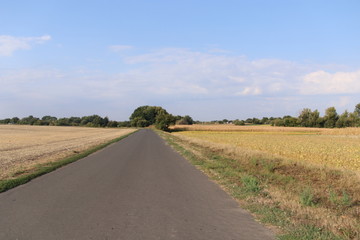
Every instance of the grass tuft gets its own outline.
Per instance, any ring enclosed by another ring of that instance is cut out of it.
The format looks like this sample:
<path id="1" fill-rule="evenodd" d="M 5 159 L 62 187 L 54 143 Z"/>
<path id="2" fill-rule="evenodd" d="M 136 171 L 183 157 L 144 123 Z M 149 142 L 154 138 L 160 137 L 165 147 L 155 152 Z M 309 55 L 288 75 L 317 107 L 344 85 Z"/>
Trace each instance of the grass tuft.
<path id="1" fill-rule="evenodd" d="M 313 194 L 310 188 L 308 187 L 302 191 L 300 195 L 300 203 L 304 206 L 310 206 L 312 207 L 316 205 L 315 199 Z"/>
<path id="2" fill-rule="evenodd" d="M 241 178 L 241 179 L 245 192 L 254 193 L 256 193 L 255 194 L 260 192 L 261 188 L 260 188 L 258 179 L 255 177 L 250 175 L 246 175 Z"/>

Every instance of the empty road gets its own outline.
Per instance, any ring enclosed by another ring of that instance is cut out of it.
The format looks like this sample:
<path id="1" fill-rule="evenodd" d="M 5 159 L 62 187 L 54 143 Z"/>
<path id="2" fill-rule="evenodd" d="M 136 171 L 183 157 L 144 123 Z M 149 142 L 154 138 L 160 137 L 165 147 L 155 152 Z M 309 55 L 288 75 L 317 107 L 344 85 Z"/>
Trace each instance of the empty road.
<path id="1" fill-rule="evenodd" d="M 158 239 L 168 240 L 173 239 L 192 240 L 203 239 L 225 240 L 229 239 L 258 240 L 274 239 L 273 234 L 258 223 L 219 187 L 172 149 L 152 130 L 141 130 L 126 138 L 96 153 L 9 191 L 0 194 L 0 240 L 43 240 L 122 239 L 126 240 L 141 239 L 147 240 Z"/>

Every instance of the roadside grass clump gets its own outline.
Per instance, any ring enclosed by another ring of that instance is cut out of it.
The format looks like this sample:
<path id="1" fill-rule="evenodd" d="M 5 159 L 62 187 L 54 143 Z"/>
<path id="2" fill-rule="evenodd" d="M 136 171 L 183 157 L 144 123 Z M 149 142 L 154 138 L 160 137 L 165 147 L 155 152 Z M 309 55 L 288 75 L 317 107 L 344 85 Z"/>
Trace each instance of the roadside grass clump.
<path id="1" fill-rule="evenodd" d="M 202 140 L 181 135 L 158 132 L 171 146 L 215 181 L 226 191 L 239 201 L 242 207 L 248 209 L 261 221 L 268 225 L 277 226 L 278 239 L 360 239 L 360 177 L 354 172 L 303 164 L 256 151 L 252 151 L 219 143 L 215 144 Z"/>
<path id="2" fill-rule="evenodd" d="M 255 177 L 250 175 L 246 175 L 241 178 L 241 179 L 245 192 L 253 193 L 256 194 L 260 192 L 261 190 L 261 188 L 258 179 Z"/>
<path id="3" fill-rule="evenodd" d="M 85 151 L 66 158 L 64 159 L 53 162 L 49 162 L 35 165 L 32 169 L 22 170 L 16 172 L 12 174 L 12 178 L 0 180 L 0 193 L 26 183 L 36 178 L 45 174 L 53 171 L 61 167 L 76 161 L 85 157 L 108 146 L 125 138 L 135 132 L 133 132 L 126 135 L 119 137 L 107 142 L 89 149 Z"/>
<path id="4" fill-rule="evenodd" d="M 343 189 L 341 201 L 341 205 L 348 207 L 352 204 L 352 199 Z"/>
<path id="5" fill-rule="evenodd" d="M 329 193 L 329 201 L 336 207 L 340 208 L 344 208 L 351 207 L 351 206 L 353 203 L 353 201 L 350 195 L 344 190 L 343 189 L 340 195 L 336 194 L 337 193 L 333 190 L 330 190 Z"/>
<path id="6" fill-rule="evenodd" d="M 300 195 L 300 203 L 304 206 L 308 206 L 312 207 L 316 205 L 315 199 L 313 194 L 310 188 L 308 187 L 302 191 Z"/>

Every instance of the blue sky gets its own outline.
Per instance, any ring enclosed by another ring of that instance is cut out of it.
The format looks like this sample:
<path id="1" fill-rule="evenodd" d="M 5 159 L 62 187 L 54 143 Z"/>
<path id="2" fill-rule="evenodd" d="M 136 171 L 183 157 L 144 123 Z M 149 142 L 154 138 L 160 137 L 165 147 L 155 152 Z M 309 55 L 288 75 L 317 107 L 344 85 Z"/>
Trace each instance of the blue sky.
<path id="1" fill-rule="evenodd" d="M 298 115 L 302 108 L 318 109 L 322 114 L 327 107 L 335 106 L 340 114 L 346 109 L 353 111 L 355 105 L 360 102 L 360 1 L 270 1 L 266 0 L 232 1 L 81 1 L 24 0 L 2 2 L 0 9 L 0 118 L 50 115 L 65 117 L 98 114 L 116 120 L 126 120 L 135 108 L 141 105 L 160 105 L 173 114 L 189 115 L 198 120 L 230 119 L 268 116 Z"/>

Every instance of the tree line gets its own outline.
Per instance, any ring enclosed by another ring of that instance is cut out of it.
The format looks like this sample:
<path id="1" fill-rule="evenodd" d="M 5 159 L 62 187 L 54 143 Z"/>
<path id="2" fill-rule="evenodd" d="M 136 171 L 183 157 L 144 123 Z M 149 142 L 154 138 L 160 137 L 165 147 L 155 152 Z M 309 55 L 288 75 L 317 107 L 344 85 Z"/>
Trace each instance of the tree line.
<path id="1" fill-rule="evenodd" d="M 163 130 L 169 130 L 169 125 L 190 125 L 194 123 L 221 124 L 247 125 L 251 124 L 255 125 L 264 124 L 275 126 L 298 127 L 340 128 L 347 127 L 360 127 L 360 103 L 355 106 L 354 112 L 346 111 L 339 115 L 334 107 L 327 108 L 324 116 L 320 116 L 319 110 L 312 110 L 308 108 L 304 108 L 300 113 L 298 117 L 293 117 L 289 115 L 282 117 L 263 117 L 262 119 L 254 118 L 249 118 L 245 120 L 228 120 L 226 119 L 208 122 L 194 121 L 189 115 L 183 116 L 169 114 L 164 108 L 157 106 L 141 106 L 135 109 L 128 121 L 112 121 L 107 117 L 102 117 L 98 115 L 94 115 L 81 117 L 59 118 L 52 116 L 46 116 L 38 118 L 31 115 L 23 118 L 14 117 L 0 120 L 0 124 L 42 125 L 55 126 L 75 126 L 98 127 L 147 127 L 153 125 L 158 129 Z"/>
<path id="2" fill-rule="evenodd" d="M 130 121 L 117 122 L 119 121 L 110 121 L 108 117 L 102 117 L 98 115 L 94 115 L 81 117 L 58 118 L 53 116 L 48 115 L 41 118 L 35 117 L 31 115 L 20 119 L 19 117 L 8 118 L 0 120 L 0 124 L 9 124 L 32 125 L 55 126 L 75 126 L 98 127 L 130 127 Z"/>
<path id="3" fill-rule="evenodd" d="M 209 123 L 222 124 L 247 125 L 251 124 L 256 125 L 265 124 L 275 126 L 298 127 L 308 127 L 329 128 L 360 127 L 360 103 L 355 106 L 355 108 L 353 112 L 344 111 L 342 114 L 338 114 L 335 107 L 330 107 L 325 110 L 325 115 L 320 117 L 320 113 L 318 110 L 314 110 L 314 111 L 309 108 L 305 108 L 300 112 L 298 117 L 294 117 L 289 115 L 282 117 L 263 117 L 262 119 L 254 118 L 249 118 L 245 120 L 229 120 L 225 119 L 216 121 L 209 122 Z"/>
<path id="4" fill-rule="evenodd" d="M 0 120 L 0 124 L 8 124 L 31 125 L 56 126 L 74 126 L 97 127 L 146 127 L 153 125 L 157 128 L 161 130 L 168 130 L 170 125 L 178 124 L 187 125 L 193 124 L 193 119 L 189 116 L 176 116 L 169 114 L 166 110 L 161 107 L 155 106 L 142 106 L 135 109 L 131 116 L 129 121 L 112 121 L 107 117 L 102 117 L 98 115 L 94 115 L 81 117 L 58 118 L 53 116 L 48 115 L 41 118 L 38 118 L 31 115 L 20 119 L 19 117 L 8 118 Z"/>
<path id="5" fill-rule="evenodd" d="M 335 107 L 330 107 L 325 110 L 325 115 L 321 117 L 319 111 L 317 110 L 312 111 L 312 110 L 308 108 L 304 108 L 300 113 L 298 117 L 296 118 L 290 116 L 286 116 L 282 118 L 278 118 L 273 121 L 271 125 L 278 126 L 291 126 L 308 127 L 329 128 L 360 127 L 360 104 L 357 104 L 353 112 L 348 112 L 346 109 L 342 114 L 338 114 Z"/>

